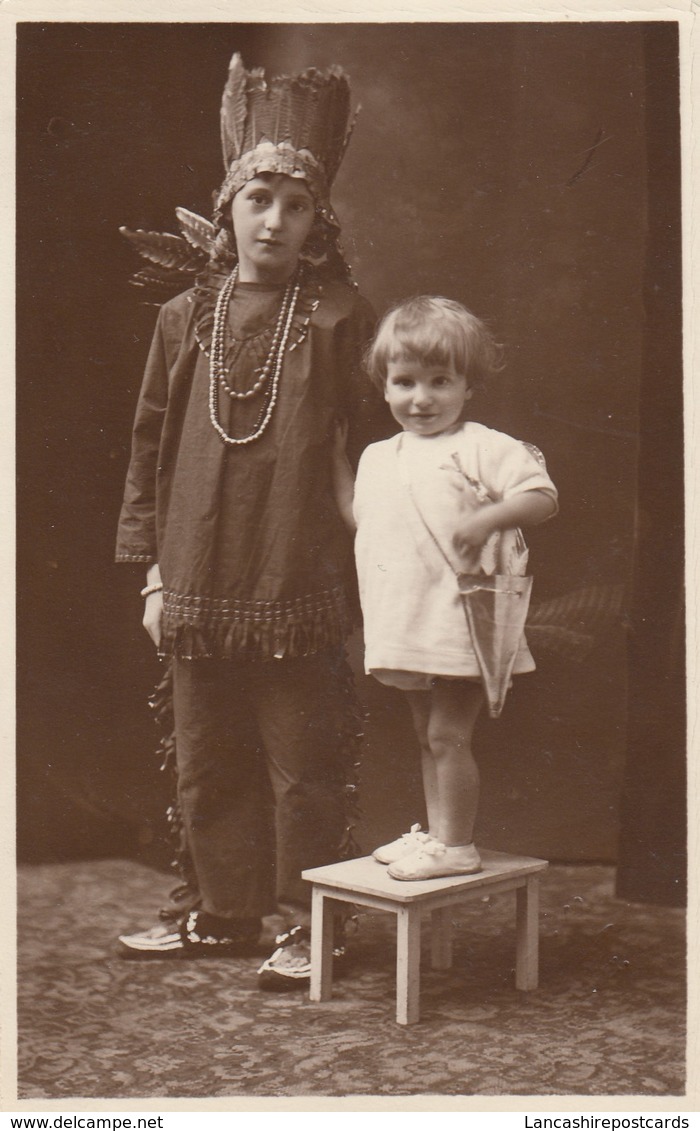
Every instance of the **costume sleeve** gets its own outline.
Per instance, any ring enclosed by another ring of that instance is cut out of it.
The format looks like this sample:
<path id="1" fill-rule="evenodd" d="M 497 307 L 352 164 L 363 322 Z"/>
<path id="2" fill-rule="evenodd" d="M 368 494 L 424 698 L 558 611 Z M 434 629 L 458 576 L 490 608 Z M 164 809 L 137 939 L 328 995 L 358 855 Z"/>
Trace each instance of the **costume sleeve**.
<path id="1" fill-rule="evenodd" d="M 479 450 L 479 478 L 495 501 L 508 499 L 520 493 L 532 490 L 542 491 L 549 495 L 558 507 L 558 495 L 557 490 L 546 469 L 543 458 L 539 452 L 528 445 L 503 433 L 487 429 Z"/>
<path id="2" fill-rule="evenodd" d="M 348 418 L 349 426 L 347 450 L 352 467 L 356 467 L 361 453 L 369 444 L 388 437 L 396 430 L 381 393 L 370 380 L 364 368 L 364 356 L 373 336 L 376 325 L 376 316 L 370 304 L 361 295 L 356 295 L 352 311 L 338 328 L 339 397 L 341 413 Z"/>
<path id="3" fill-rule="evenodd" d="M 157 562 L 156 521 L 156 481 L 160 440 L 168 398 L 168 363 L 164 329 L 165 311 L 161 308 L 150 350 L 137 406 L 132 438 L 131 455 L 117 535 L 116 562 Z"/>
<path id="4" fill-rule="evenodd" d="M 353 513 L 357 523 L 363 519 L 366 488 L 367 481 L 372 479 L 371 469 L 374 465 L 375 450 L 373 446 L 365 448 L 361 454 L 358 461 L 353 504 Z"/>

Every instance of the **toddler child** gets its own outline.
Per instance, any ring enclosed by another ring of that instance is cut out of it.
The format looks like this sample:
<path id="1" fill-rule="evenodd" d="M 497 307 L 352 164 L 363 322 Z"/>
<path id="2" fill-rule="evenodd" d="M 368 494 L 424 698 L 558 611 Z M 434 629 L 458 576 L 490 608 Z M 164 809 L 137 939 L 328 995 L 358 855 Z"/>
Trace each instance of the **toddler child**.
<path id="1" fill-rule="evenodd" d="M 557 511 L 557 492 L 537 453 L 517 440 L 465 417 L 476 387 L 499 366 L 499 349 L 486 326 L 458 302 L 424 295 L 400 304 L 383 319 L 368 355 L 368 370 L 402 429 L 397 436 L 370 445 L 362 454 L 354 487 L 339 433 L 335 454 L 335 485 L 339 506 L 348 524 L 357 526 L 355 549 L 364 622 L 366 671 L 383 683 L 400 688 L 407 697 L 419 742 L 428 825 L 426 833 L 418 826 L 373 853 L 396 880 L 415 880 L 480 871 L 480 858 L 473 841 L 480 777 L 472 751 L 472 733 L 484 699 L 478 661 L 455 574 L 523 573 L 527 551 L 517 528 L 542 522 Z M 533 671 L 534 663 L 523 636 L 515 658 L 513 673 Z"/>

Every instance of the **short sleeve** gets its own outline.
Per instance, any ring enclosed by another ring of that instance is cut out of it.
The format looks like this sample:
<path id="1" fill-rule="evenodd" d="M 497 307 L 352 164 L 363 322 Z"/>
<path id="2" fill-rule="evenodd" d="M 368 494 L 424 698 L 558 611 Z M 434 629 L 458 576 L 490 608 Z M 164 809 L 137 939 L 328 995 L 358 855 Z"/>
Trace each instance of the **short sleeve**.
<path id="1" fill-rule="evenodd" d="M 478 477 L 494 501 L 506 500 L 520 493 L 535 490 L 542 491 L 551 497 L 558 510 L 558 492 L 547 470 L 544 458 L 538 449 L 503 433 L 484 428 L 479 444 Z"/>

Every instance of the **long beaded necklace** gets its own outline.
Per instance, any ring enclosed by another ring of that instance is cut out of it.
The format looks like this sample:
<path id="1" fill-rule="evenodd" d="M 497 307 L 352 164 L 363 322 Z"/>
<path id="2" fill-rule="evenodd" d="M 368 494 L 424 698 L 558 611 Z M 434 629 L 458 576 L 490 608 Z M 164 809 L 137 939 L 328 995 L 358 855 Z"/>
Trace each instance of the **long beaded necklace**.
<path id="1" fill-rule="evenodd" d="M 238 276 L 238 266 L 236 266 L 221 290 L 216 303 L 212 333 L 210 359 L 209 410 L 211 423 L 223 441 L 230 446 L 238 446 L 252 443 L 263 435 L 271 419 L 277 399 L 280 379 L 286 348 L 300 291 L 300 283 L 296 276 L 291 279 L 286 288 L 267 358 L 254 385 L 242 392 L 233 389 L 228 379 L 228 371 L 224 363 L 225 349 L 225 330 L 230 302 Z M 244 437 L 233 437 L 226 432 L 219 419 L 219 385 L 235 400 L 247 400 L 260 391 L 272 376 L 260 412 L 251 432 Z"/>

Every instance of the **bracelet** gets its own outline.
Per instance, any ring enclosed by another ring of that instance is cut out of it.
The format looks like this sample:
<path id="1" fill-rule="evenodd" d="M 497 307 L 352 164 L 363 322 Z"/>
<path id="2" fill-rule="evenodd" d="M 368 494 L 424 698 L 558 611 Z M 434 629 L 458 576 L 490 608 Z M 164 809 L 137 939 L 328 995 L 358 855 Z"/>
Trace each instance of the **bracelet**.
<path id="1" fill-rule="evenodd" d="M 163 590 L 163 587 L 162 583 L 154 583 L 156 584 L 149 585 L 143 588 L 140 592 L 140 597 L 145 598 L 152 594 Z"/>

